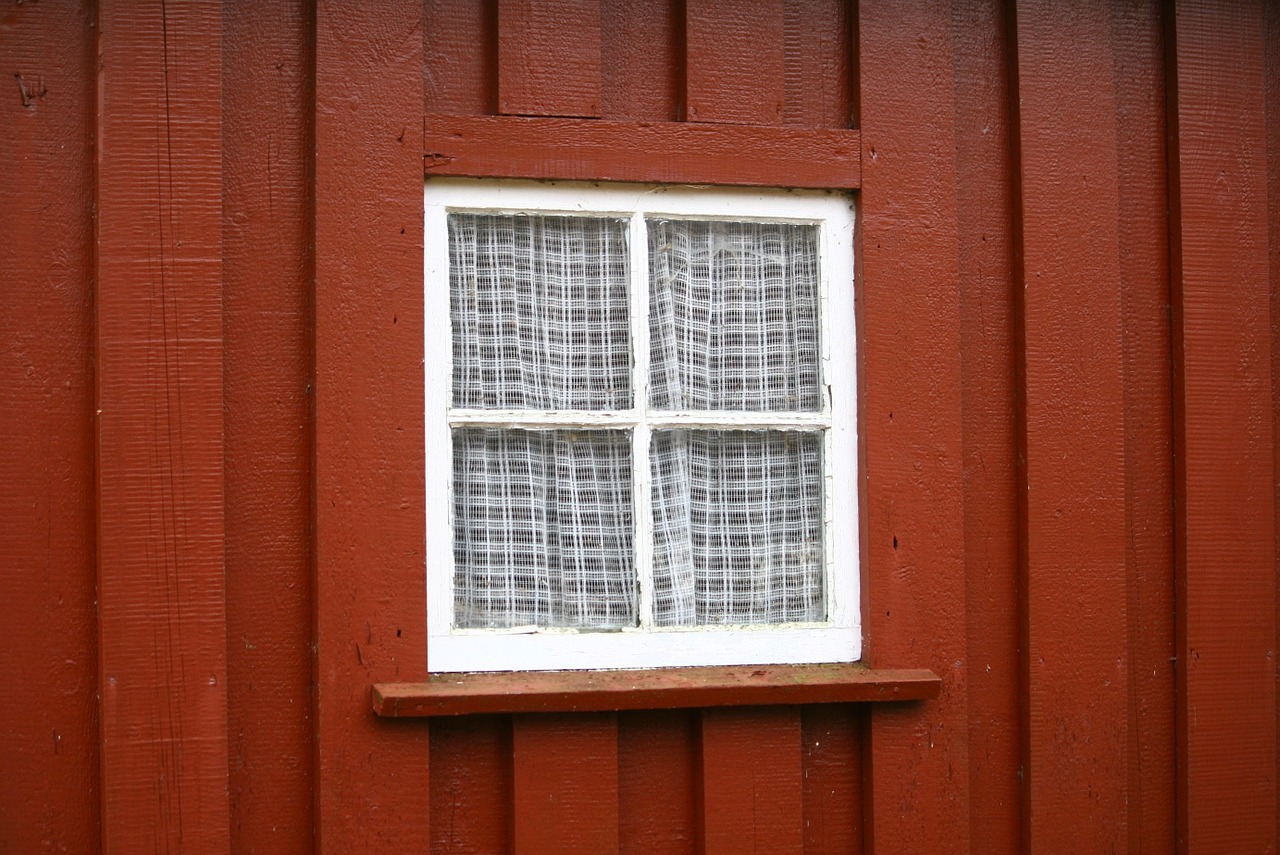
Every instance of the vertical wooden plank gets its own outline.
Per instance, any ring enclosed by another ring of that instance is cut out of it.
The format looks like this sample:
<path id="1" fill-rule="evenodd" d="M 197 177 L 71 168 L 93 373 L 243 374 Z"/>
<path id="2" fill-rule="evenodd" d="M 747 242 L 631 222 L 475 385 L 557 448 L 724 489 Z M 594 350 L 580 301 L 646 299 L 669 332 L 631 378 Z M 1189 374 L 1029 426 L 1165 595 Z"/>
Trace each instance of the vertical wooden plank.
<path id="1" fill-rule="evenodd" d="M 300 0 L 263 4 L 232 4 L 224 8 L 222 68 L 223 170 L 222 217 L 225 361 L 227 679 L 232 852 L 310 852 L 314 836 L 311 714 L 310 412 L 311 352 L 311 150 L 314 98 L 313 32 L 309 6 Z"/>
<path id="2" fill-rule="evenodd" d="M 1280 156 L 1268 154 L 1269 277 L 1270 282 L 1272 399 L 1273 457 L 1275 492 L 1273 500 L 1280 509 Z M 1266 4 L 1266 124 L 1267 140 L 1280 140 L 1280 4 Z M 1276 649 L 1280 651 L 1280 593 L 1276 605 Z M 1278 788 L 1276 840 L 1280 840 L 1280 790 Z M 1276 516 L 1273 537 L 1280 548 L 1280 517 Z M 1276 577 L 1280 581 L 1280 549 L 1276 548 Z M 1276 714 L 1277 741 L 1280 741 L 1280 702 Z M 1276 780 L 1280 781 L 1280 748 L 1277 752 Z M 1280 669 L 1276 670 L 1277 695 L 1280 695 Z"/>
<path id="3" fill-rule="evenodd" d="M 424 102 L 426 112 L 454 115 L 487 115 L 497 113 L 497 18 L 495 4 L 486 0 L 424 0 Z"/>
<path id="4" fill-rule="evenodd" d="M 460 716 L 435 720 L 431 725 L 430 806 L 430 852 L 434 855 L 489 855 L 508 851 L 510 840 L 510 813 L 512 802 L 512 728 L 510 716 Z"/>
<path id="5" fill-rule="evenodd" d="M 583 117 L 600 117 L 601 49 L 601 25 L 600 0 L 498 0 L 498 84 L 499 110 L 502 114 Z"/>
<path id="6" fill-rule="evenodd" d="M 1019 783 L 1021 707 L 1019 646 L 1016 403 L 1012 255 L 1012 184 L 1008 14 L 998 0 L 961 0 L 954 5 L 956 73 L 957 200 L 960 255 L 961 321 L 965 499 L 964 507 L 967 616 L 969 780 L 971 837 L 989 855 L 1016 855 L 1020 846 L 1021 793 Z"/>
<path id="7" fill-rule="evenodd" d="M 1017 5 L 1015 26 L 1016 104 L 1021 239 L 1015 271 L 1021 319 L 1023 482 L 1021 488 L 1023 542 L 1025 849 L 1047 847 L 1070 832 L 1074 845 L 1086 851 L 1116 851 L 1128 841 L 1128 683 L 1124 400 L 1115 75 L 1110 10 L 1092 7 L 1086 15 L 1065 7 L 1029 3 Z"/>
<path id="8" fill-rule="evenodd" d="M 1170 140 L 1173 262 L 1176 537 L 1178 599 L 1177 632 L 1179 707 L 1179 848 L 1185 851 L 1269 851 L 1276 843 L 1276 605 L 1274 444 L 1271 407 L 1272 371 L 1268 248 L 1264 16 L 1261 4 L 1221 4 L 1178 2 L 1169 29 Z"/>
<path id="9" fill-rule="evenodd" d="M 862 770 L 861 739 L 864 728 L 865 710 L 856 705 L 811 705 L 802 711 L 802 745 L 804 816 L 804 852 L 810 855 L 836 855 L 840 853 L 861 853 L 863 833 L 862 820 Z"/>
<path id="10" fill-rule="evenodd" d="M 870 715 L 864 814 L 867 849 L 874 852 L 965 852 L 969 847 L 967 680 L 960 289 L 952 10 L 949 4 L 916 5 L 868 0 L 859 4 L 860 97 L 863 177 L 861 199 L 861 308 L 864 466 L 865 648 L 872 666 L 929 667 L 944 678 L 939 700 L 907 709 L 876 708 Z"/>
<path id="11" fill-rule="evenodd" d="M 684 22 L 680 0 L 652 0 L 643 4 L 631 0 L 603 0 L 601 10 L 601 117 L 621 121 L 675 121 L 680 119 L 683 106 L 684 72 Z"/>
<path id="12" fill-rule="evenodd" d="M 745 708 L 712 708 L 702 711 L 700 758 L 700 855 L 734 855 L 741 852 L 798 853 L 803 851 L 803 809 L 802 732 L 799 711 L 794 707 Z"/>
<path id="13" fill-rule="evenodd" d="M 840 0 L 784 0 L 783 40 L 785 97 L 782 124 L 811 127 L 853 127 L 853 93 L 851 4 Z"/>
<path id="14" fill-rule="evenodd" d="M 0 560 L 0 752 L 0 852 L 96 851 L 99 841 L 98 737 L 95 640 L 93 405 L 92 369 L 93 190 L 92 115 L 96 69 L 91 4 L 9 6 L 0 29 L 0 62 L 12 87 L 0 100 L 0 145 L 7 165 L 0 173 L 0 330 Z"/>
<path id="15" fill-rule="evenodd" d="M 1127 612 L 1130 667 L 1128 710 L 1129 850 L 1133 852 L 1171 852 L 1175 849 L 1174 622 L 1172 431 L 1168 248 L 1162 19 L 1158 3 L 1114 4 L 1112 25 L 1117 85 L 1117 129 L 1121 303 L 1123 318 Z"/>
<path id="16" fill-rule="evenodd" d="M 206 851 L 228 851 L 223 458 L 223 378 L 221 224 L 221 4 L 169 8 L 161 3 L 108 3 L 99 4 L 97 187 L 97 402 L 99 655 L 101 664 L 103 838 L 106 851 L 132 852 L 200 846 Z"/>
<path id="17" fill-rule="evenodd" d="M 513 797 L 512 814 L 513 850 L 518 855 L 534 855 L 573 852 L 611 853 L 619 849 L 618 805 L 619 801 L 617 721 L 614 713 L 519 715 L 513 720 Z"/>
<path id="18" fill-rule="evenodd" d="M 357 6 L 323 2 L 317 7 L 316 87 L 314 540 L 316 623 L 316 822 L 321 852 L 415 849 L 429 838 L 429 728 L 403 728 L 375 720 L 370 711 L 370 683 L 377 681 L 426 679 L 423 401 L 422 6 L 408 1 Z"/>
<path id="19" fill-rule="evenodd" d="M 619 818 L 620 852 L 634 855 L 687 855 L 695 851 L 697 840 L 696 788 L 699 715 L 696 710 L 660 710 L 619 713 Z"/>
<path id="20" fill-rule="evenodd" d="M 784 50 L 784 0 L 758 0 L 749 4 L 736 0 L 686 0 L 686 116 L 689 121 L 737 124 L 782 125 L 786 93 Z"/>

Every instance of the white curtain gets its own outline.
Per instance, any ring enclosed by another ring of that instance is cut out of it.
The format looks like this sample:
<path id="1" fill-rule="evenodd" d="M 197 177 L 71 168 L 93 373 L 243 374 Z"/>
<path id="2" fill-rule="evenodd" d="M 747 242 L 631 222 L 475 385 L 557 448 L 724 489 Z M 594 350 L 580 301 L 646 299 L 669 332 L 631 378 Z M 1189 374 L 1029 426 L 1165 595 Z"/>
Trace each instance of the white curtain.
<path id="1" fill-rule="evenodd" d="M 570 410 L 628 409 L 631 405 L 630 289 L 626 221 L 607 218 L 522 215 L 454 214 L 449 215 L 450 279 L 450 309 L 453 332 L 453 406 L 459 408 Z"/>
<path id="2" fill-rule="evenodd" d="M 458 429 L 453 432 L 454 492 L 455 620 L 457 627 L 491 628 L 533 625 L 540 627 L 615 628 L 637 624 L 637 585 L 633 562 L 633 533 L 630 437 L 623 431 L 530 431 L 498 429 Z"/>
<path id="3" fill-rule="evenodd" d="M 775 623 L 824 619 L 821 433 L 778 432 L 674 431 L 655 431 L 650 449 L 653 482 L 655 623 L 659 625 Z M 820 410 L 819 361 L 819 238 L 814 226 L 740 222 L 651 220 L 648 224 L 650 271 L 650 402 L 659 409 L 770 412 Z"/>
<path id="4" fill-rule="evenodd" d="M 618 628 L 639 623 L 637 569 L 634 565 L 631 430 L 620 429 L 538 430 L 459 428 L 453 431 L 454 496 L 455 624 L 462 627 L 539 627 Z M 453 335 L 453 404 L 455 408 L 558 410 L 631 409 L 632 390 L 626 221 L 610 217 L 450 214 L 450 307 Z M 654 604 L 653 623 L 660 626 L 816 621 L 825 618 L 821 430 L 653 430 L 650 447 Z M 803 225 L 658 219 L 647 221 L 649 258 L 650 406 L 656 410 L 748 411 L 767 424 L 769 413 L 820 410 L 818 229 Z"/>
<path id="5" fill-rule="evenodd" d="M 789 224 L 652 220 L 648 222 L 650 269 L 650 403 L 659 410 L 814 411 L 820 409 L 818 316 L 819 270 L 817 227 Z"/>

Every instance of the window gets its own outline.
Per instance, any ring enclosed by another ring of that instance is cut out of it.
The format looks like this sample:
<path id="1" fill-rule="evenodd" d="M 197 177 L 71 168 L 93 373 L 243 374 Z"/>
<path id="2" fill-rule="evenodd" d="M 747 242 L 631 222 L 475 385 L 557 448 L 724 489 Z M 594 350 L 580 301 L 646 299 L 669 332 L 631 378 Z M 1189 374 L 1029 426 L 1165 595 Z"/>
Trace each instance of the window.
<path id="1" fill-rule="evenodd" d="M 534 670 L 853 661 L 860 656 L 857 541 L 852 200 L 840 193 L 452 180 L 427 181 L 425 198 L 428 660 L 431 671 Z"/>

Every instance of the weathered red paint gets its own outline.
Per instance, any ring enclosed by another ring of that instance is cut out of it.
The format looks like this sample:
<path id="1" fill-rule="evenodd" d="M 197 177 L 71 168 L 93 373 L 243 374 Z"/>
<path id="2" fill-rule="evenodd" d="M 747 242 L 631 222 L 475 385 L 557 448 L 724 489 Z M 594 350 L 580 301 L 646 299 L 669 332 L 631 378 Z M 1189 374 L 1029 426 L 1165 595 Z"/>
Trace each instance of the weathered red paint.
<path id="1" fill-rule="evenodd" d="M 1261 6 L 1178 3 L 1169 26 L 1169 111 L 1174 373 L 1178 698 L 1178 850 L 1274 851 L 1276 844 L 1276 558 L 1274 457 L 1270 297 L 1268 253 L 1265 73 L 1265 21 Z"/>
<path id="2" fill-rule="evenodd" d="M 784 52 L 785 40 L 777 38 L 784 30 L 783 0 L 756 0 L 748 16 L 733 0 L 686 0 L 685 40 L 686 44 L 686 117 L 688 121 L 756 125 L 782 125 L 786 95 Z"/>
<path id="3" fill-rule="evenodd" d="M 830 128 L 847 128 L 854 125 L 853 91 L 856 78 L 853 51 L 855 41 L 852 34 L 853 5 L 837 0 L 790 0 L 783 3 L 783 70 L 785 94 L 782 122 L 790 126 Z"/>
<path id="4" fill-rule="evenodd" d="M 1110 61 L 1112 24 L 1108 10 L 1080 16 L 1068 8 L 1030 2 L 1017 5 L 1015 20 L 1016 110 L 1020 223 L 1015 286 L 1021 326 L 1021 449 L 1024 456 L 1021 484 L 1024 706 L 1024 850 L 1050 846 L 1068 823 L 1079 823 L 1072 842 L 1085 851 L 1115 851 L 1128 840 L 1128 661 L 1123 366 L 1115 67 Z"/>
<path id="5" fill-rule="evenodd" d="M 943 678 L 942 695 L 925 709 L 878 709 L 870 713 L 869 740 L 863 755 L 869 764 L 864 813 L 866 848 L 873 852 L 960 852 L 969 849 L 967 685 L 960 289 L 952 15 L 949 8 L 862 1 L 859 8 L 861 129 L 863 134 L 860 307 L 862 472 L 866 485 L 862 519 L 866 657 L 871 667 L 927 667 Z"/>
<path id="6" fill-rule="evenodd" d="M 425 683 L 382 683 L 373 685 L 373 710 L 386 717 L 422 717 L 484 713 L 607 711 L 634 709 L 670 709 L 694 707 L 910 701 L 938 697 L 939 677 L 924 669 L 873 670 L 856 663 L 788 666 L 675 668 L 638 671 L 573 671 L 524 673 L 435 674 Z"/>
<path id="7" fill-rule="evenodd" d="M 681 0 L 655 0 L 641 4 L 627 0 L 603 0 L 601 12 L 602 116 L 612 120 L 643 121 L 676 121 L 682 118 L 683 103 L 684 59 L 681 40 L 685 28 Z"/>
<path id="8" fill-rule="evenodd" d="M 324 2 L 317 5 L 315 152 L 315 342 L 314 483 L 316 814 L 318 850 L 333 853 L 416 847 L 429 836 L 429 728 L 392 728 L 369 714 L 369 684 L 382 680 L 420 680 L 426 677 L 423 454 L 448 451 L 423 448 L 423 215 L 421 191 L 422 9 L 412 3 L 375 3 L 356 8 Z"/>
<path id="9" fill-rule="evenodd" d="M 1280 157 L 1280 11 L 1273 5 L 1131 2 L 1056 22 L 1054 5 L 959 0 L 941 7 L 811 0 L 774 3 L 599 0 L 598 45 L 579 32 L 553 34 L 576 68 L 598 65 L 598 119 L 501 116 L 499 2 L 322 5 L 292 2 L 216 9 L 18 4 L 0 14 L 0 132 L 8 167 L 0 174 L 1 430 L 0 642 L 0 849 L 90 851 L 176 843 L 177 794 L 186 848 L 291 852 L 380 848 L 482 853 L 572 848 L 635 852 L 742 851 L 1020 851 L 1022 816 L 1035 846 L 1169 850 L 1274 849 L 1277 833 L 1275 537 L 1280 429 Z M 631 711 L 577 718 L 473 715 L 389 722 L 370 712 L 371 683 L 423 680 L 421 383 L 421 180 L 431 152 L 478 158 L 474 172 L 497 175 L 860 187 L 867 654 L 874 666 L 934 669 L 943 679 L 940 698 L 911 704 Z M 119 355 L 146 342 L 148 308 L 176 308 L 184 325 L 152 352 L 180 358 L 181 413 L 157 387 L 136 386 L 158 363 Z M 168 574 L 145 512 L 188 509 L 178 575 Z M 1014 250 L 1062 284 L 1018 300 Z M 1061 582 L 1035 572 L 1102 554 L 1109 573 Z M 179 666 L 138 630 L 182 620 Z M 1018 494 L 1028 483 L 1025 588 L 1020 612 Z M 183 285 L 162 301 L 150 289 L 161 251 Z M 1085 645 L 1035 591 L 1067 611 L 1084 595 Z M 1096 527 L 1074 501 L 1086 471 L 1100 488 Z M 553 80 L 525 91 L 552 114 L 569 112 Z M 702 22 L 749 19 L 746 37 L 717 41 Z M 1087 344 L 1098 370 L 1044 373 Z M 1018 674 L 1020 625 L 1044 659 Z M 1065 417 L 1089 403 L 1101 427 L 1070 428 Z M 1027 476 L 1018 473 L 1017 412 L 1026 417 Z M 177 479 L 138 500 L 145 475 L 168 471 Z M 161 445 L 170 429 L 184 460 L 167 471 Z M 187 677 L 225 658 L 216 688 Z M 1046 727 L 1059 721 L 1079 739 L 1067 751 Z M 181 747 L 183 776 L 154 774 Z M 168 82 L 171 140 L 157 136 Z M 1124 677 L 1101 686 L 1094 660 Z M 1068 197 L 1105 203 L 1053 212 Z M 156 177 L 172 156 L 173 194 Z M 94 389 L 110 404 L 95 424 Z"/>
<path id="10" fill-rule="evenodd" d="M 1128 822 L 1130 851 L 1170 852 L 1174 849 L 1175 807 L 1174 764 L 1174 598 L 1172 486 L 1173 482 L 1167 195 L 1166 184 L 1162 21 L 1160 8 L 1149 6 L 1115 6 L 1112 29 L 1117 83 L 1117 129 L 1121 298 L 1123 316 L 1127 612 L 1129 673 Z"/>
<path id="11" fill-rule="evenodd" d="M 425 112 L 464 116 L 497 114 L 497 4 L 490 2 L 458 2 L 454 0 L 425 0 L 423 16 L 423 93 Z"/>
<path id="12" fill-rule="evenodd" d="M 312 254 L 310 250 L 312 182 L 313 27 L 307 3 L 227 4 L 223 17 L 223 181 L 222 202 L 225 441 L 228 732 L 231 851 L 299 853 L 310 849 L 313 830 L 312 666 L 309 649 L 312 636 L 311 500 Z"/>
<path id="13" fill-rule="evenodd" d="M 516 115 L 599 117 L 601 101 L 601 2 L 595 0 L 498 0 L 498 104 L 500 114 Z"/>
<path id="14" fill-rule="evenodd" d="M 1267 166 L 1269 245 L 1269 266 L 1271 325 L 1271 341 L 1273 460 L 1275 492 L 1273 500 L 1280 509 L 1280 157 L 1270 155 L 1274 148 L 1269 151 Z M 1266 139 L 1280 141 L 1280 4 L 1266 4 Z M 1276 650 L 1280 650 L 1280 594 L 1276 606 Z M 1280 841 L 1280 792 L 1277 792 L 1276 839 Z M 1280 545 L 1280 515 L 1276 517 L 1274 534 L 1275 542 Z M 1280 549 L 1275 556 L 1277 578 L 1280 579 Z M 1280 782 L 1280 749 L 1276 761 L 1276 780 Z M 1277 697 L 1280 697 L 1280 669 L 1276 670 Z M 1277 725 L 1280 729 L 1280 708 L 1277 709 Z"/>
<path id="15" fill-rule="evenodd" d="M 510 850 L 512 802 L 512 717 L 476 715 L 442 719 L 430 723 L 430 772 L 430 853 L 496 853 Z"/>
<path id="16" fill-rule="evenodd" d="M 703 855 L 730 855 L 741 852 L 800 852 L 803 845 L 803 781 L 800 709 L 793 706 L 761 709 L 737 708 L 702 710 L 699 755 L 699 835 L 697 851 Z"/>
<path id="17" fill-rule="evenodd" d="M 222 279 L 221 4 L 171 8 L 158 3 L 103 3 L 98 7 L 98 80 L 96 158 L 96 326 L 97 538 L 101 741 L 102 845 L 106 851 L 144 851 L 200 846 L 207 851 L 228 851 L 226 631 L 224 563 Z"/>
<path id="18" fill-rule="evenodd" d="M 829 853 L 857 853 L 862 851 L 862 775 L 861 738 L 866 712 L 866 707 L 854 707 L 844 704 L 807 705 L 801 713 L 804 817 L 804 852 L 813 855 Z"/>
<path id="19" fill-rule="evenodd" d="M 0 402 L 0 651 L 0 852 L 93 851 L 98 844 L 100 819 L 95 598 L 92 331 L 93 232 L 92 228 L 95 55 L 93 12 L 88 3 L 9 5 L 0 15 L 0 67 L 5 68 L 5 90 L 0 99 L 0 147 L 6 163 L 0 174 Z"/>
<path id="20" fill-rule="evenodd" d="M 860 178 L 859 132 L 850 130 L 732 125 L 702 125 L 676 122 L 644 124 L 604 121 L 586 123 L 570 119 L 430 115 L 426 117 L 425 171 L 428 176 L 465 176 L 771 186 L 843 189 L 856 189 Z M 521 151 L 520 159 L 511 158 L 511 151 Z"/>
<path id="21" fill-rule="evenodd" d="M 619 849 L 619 823 L 618 733 L 616 714 L 607 712 L 514 716 L 512 737 L 513 801 L 510 809 L 512 820 L 512 851 L 525 855 L 552 854 L 567 851 L 610 853 Z"/>
<path id="22" fill-rule="evenodd" d="M 639 855 L 692 852 L 697 838 L 696 794 L 700 773 L 697 767 L 697 746 L 701 713 L 695 710 L 652 710 L 620 713 L 618 717 L 619 825 L 621 852 Z"/>
<path id="23" fill-rule="evenodd" d="M 955 18 L 969 23 L 955 32 L 957 184 L 962 359 L 964 471 L 966 642 L 968 670 L 969 809 L 972 839 L 991 855 L 1016 855 L 1020 850 L 1021 790 L 1018 775 L 1021 718 L 1019 664 L 1018 554 L 1015 365 L 1011 223 L 1013 185 L 1010 120 L 1009 19 L 999 2 L 976 0 L 956 5 Z"/>

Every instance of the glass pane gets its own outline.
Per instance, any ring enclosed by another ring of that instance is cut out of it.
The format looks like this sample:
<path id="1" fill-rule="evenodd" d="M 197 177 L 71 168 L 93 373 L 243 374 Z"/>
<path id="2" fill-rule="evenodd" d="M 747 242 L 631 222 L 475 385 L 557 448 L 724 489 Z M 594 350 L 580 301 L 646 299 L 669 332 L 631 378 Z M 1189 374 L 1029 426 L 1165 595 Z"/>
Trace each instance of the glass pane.
<path id="1" fill-rule="evenodd" d="M 529 215 L 488 215 L 453 213 L 448 216 L 453 370 L 453 406 L 460 408 L 515 409 L 629 409 L 631 405 L 628 254 L 625 219 Z"/>
<path id="2" fill-rule="evenodd" d="M 650 406 L 662 410 L 818 411 L 821 407 L 819 361 L 819 232 L 817 226 L 762 223 L 648 220 L 650 272 Z"/>
<path id="3" fill-rule="evenodd" d="M 653 482 L 655 624 L 662 626 L 701 624 L 757 624 L 825 620 L 822 487 L 822 434 L 817 432 L 662 430 L 652 434 L 650 462 Z"/>
<path id="4" fill-rule="evenodd" d="M 637 624 L 637 584 L 632 561 L 631 443 L 628 431 L 536 431 L 485 429 L 454 429 L 453 434 L 454 555 L 455 561 L 455 626 L 470 628 L 497 628 L 534 625 L 540 627 L 615 628 Z"/>

